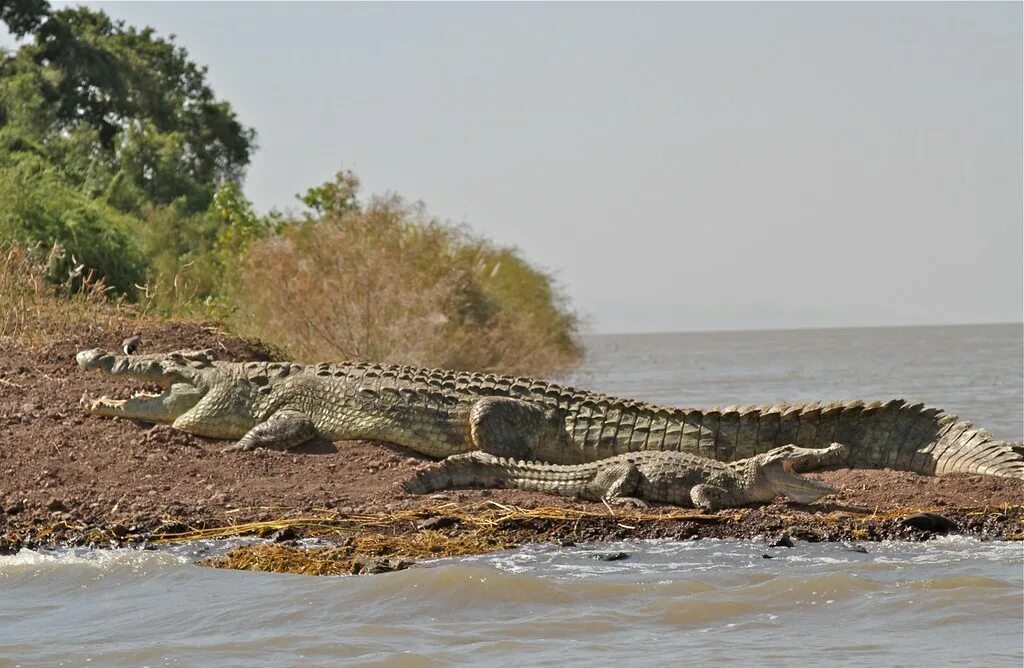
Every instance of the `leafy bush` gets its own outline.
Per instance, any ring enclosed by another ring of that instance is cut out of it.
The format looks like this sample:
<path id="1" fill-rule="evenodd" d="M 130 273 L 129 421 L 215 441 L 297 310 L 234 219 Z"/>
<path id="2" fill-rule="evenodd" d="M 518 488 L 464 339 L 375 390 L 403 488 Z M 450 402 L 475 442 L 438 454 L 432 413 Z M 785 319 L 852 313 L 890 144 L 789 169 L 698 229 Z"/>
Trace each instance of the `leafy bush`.
<path id="1" fill-rule="evenodd" d="M 143 288 L 143 311 L 153 311 L 167 315 L 223 318 L 231 307 L 226 298 L 230 286 L 239 279 L 239 263 L 246 246 L 252 241 L 266 236 L 277 230 L 280 224 L 277 214 L 258 216 L 237 185 L 228 182 L 215 191 L 209 210 L 202 213 L 187 215 L 176 206 L 150 208 L 144 213 L 140 236 L 141 245 L 150 265 L 147 283 Z"/>
<path id="2" fill-rule="evenodd" d="M 144 282 L 146 264 L 133 238 L 138 222 L 69 186 L 50 170 L 35 160 L 27 159 L 12 167 L 0 167 L 0 240 L 14 240 L 32 249 L 38 259 L 48 258 L 48 276 L 52 283 L 65 283 L 69 278 L 78 279 L 92 272 L 120 294 L 135 295 L 135 285 Z"/>
<path id="3" fill-rule="evenodd" d="M 228 300 L 235 306 L 232 327 L 287 349 L 296 358 L 310 360 L 355 358 L 462 369 L 484 369 L 523 373 L 548 373 L 564 369 L 579 359 L 580 347 L 576 340 L 578 323 L 548 275 L 528 265 L 513 249 L 498 247 L 426 215 L 421 206 L 410 206 L 396 196 L 372 198 L 364 208 L 355 203 L 354 194 L 359 184 L 351 174 L 340 174 L 335 183 L 311 190 L 303 200 L 314 209 L 304 220 L 284 225 L 280 233 L 252 242 L 242 257 L 240 278 Z"/>

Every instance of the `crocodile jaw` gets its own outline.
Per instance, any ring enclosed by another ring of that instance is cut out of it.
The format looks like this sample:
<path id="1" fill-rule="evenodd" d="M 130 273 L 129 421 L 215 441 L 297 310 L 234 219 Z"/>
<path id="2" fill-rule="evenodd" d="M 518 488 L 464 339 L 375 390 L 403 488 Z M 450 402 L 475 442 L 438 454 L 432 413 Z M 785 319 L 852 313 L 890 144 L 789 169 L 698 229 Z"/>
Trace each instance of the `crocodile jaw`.
<path id="1" fill-rule="evenodd" d="M 186 383 L 176 383 L 158 395 L 152 396 L 137 395 L 125 400 L 102 397 L 91 400 L 83 396 L 80 403 L 87 414 L 143 420 L 149 422 L 171 424 L 179 417 L 195 406 L 206 393 Z"/>
<path id="2" fill-rule="evenodd" d="M 796 502 L 803 503 L 810 503 L 830 494 L 837 493 L 836 489 L 826 484 L 799 475 L 792 472 L 792 462 L 777 462 L 765 466 L 764 471 L 765 478 L 776 494 L 781 494 Z"/>
<path id="3" fill-rule="evenodd" d="M 116 355 L 100 349 L 81 351 L 76 356 L 76 362 L 85 369 L 97 369 L 111 375 L 122 375 L 158 385 L 166 389 L 161 394 L 154 396 L 137 395 L 125 400 L 102 397 L 93 400 L 83 396 L 80 403 L 86 413 L 110 417 L 120 417 L 169 424 L 197 404 L 207 392 L 184 379 L 184 375 L 168 363 L 169 359 L 166 355 L 130 356 Z"/>

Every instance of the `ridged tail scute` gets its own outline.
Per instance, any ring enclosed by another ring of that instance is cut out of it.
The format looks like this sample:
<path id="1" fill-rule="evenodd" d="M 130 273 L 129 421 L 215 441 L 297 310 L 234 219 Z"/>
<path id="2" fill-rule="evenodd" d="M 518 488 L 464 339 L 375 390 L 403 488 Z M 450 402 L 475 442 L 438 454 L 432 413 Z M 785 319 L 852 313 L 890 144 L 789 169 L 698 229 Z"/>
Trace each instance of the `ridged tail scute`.
<path id="1" fill-rule="evenodd" d="M 556 465 L 525 461 L 495 456 L 481 451 L 473 451 L 450 457 L 416 473 L 403 483 L 404 491 L 413 494 L 422 494 L 449 489 L 480 488 L 495 489 L 508 488 L 549 493 L 565 496 L 578 496 L 601 464 L 595 463 L 579 465 Z"/>
<path id="2" fill-rule="evenodd" d="M 988 432 L 954 416 L 944 415 L 940 409 L 926 407 L 922 404 L 907 405 L 901 400 L 884 403 L 849 402 L 838 406 L 818 425 L 816 437 L 833 430 L 833 441 L 850 445 L 850 454 L 846 463 L 851 466 L 889 468 L 939 476 L 956 473 L 979 474 L 1024 478 L 1024 458 L 1018 444 L 992 439 Z"/>
<path id="3" fill-rule="evenodd" d="M 928 475 L 979 474 L 1024 478 L 1024 445 L 993 439 L 988 432 L 954 416 L 944 415 L 941 410 L 899 400 L 785 404 L 740 407 L 732 406 L 717 410 L 671 409 L 633 402 L 630 406 L 607 407 L 599 402 L 570 417 L 573 432 L 586 435 L 579 457 L 581 461 L 591 461 L 627 451 L 663 449 L 681 451 L 724 461 L 747 458 L 787 444 L 820 449 L 836 441 L 850 447 L 844 466 L 906 470 Z M 603 420 L 603 428 L 595 427 L 593 420 Z"/>

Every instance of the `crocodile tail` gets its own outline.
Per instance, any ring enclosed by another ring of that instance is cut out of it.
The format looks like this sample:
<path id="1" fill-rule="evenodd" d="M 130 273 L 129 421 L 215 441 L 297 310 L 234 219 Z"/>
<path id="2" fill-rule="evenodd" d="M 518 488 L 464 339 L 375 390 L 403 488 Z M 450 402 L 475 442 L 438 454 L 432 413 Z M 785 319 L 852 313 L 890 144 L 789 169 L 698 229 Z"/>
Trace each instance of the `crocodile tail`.
<path id="1" fill-rule="evenodd" d="M 837 441 L 848 446 L 849 451 L 844 464 L 864 468 L 890 468 L 930 475 L 944 475 L 952 473 L 984 474 L 1024 478 L 1024 447 L 1020 444 L 993 439 L 988 432 L 954 416 L 944 415 L 940 409 L 926 407 L 922 404 L 907 405 L 902 399 L 885 402 L 856 401 L 789 405 L 785 404 L 722 410 L 714 432 L 704 439 L 714 443 L 718 458 L 733 459 L 747 457 L 787 444 L 820 448 Z"/>
<path id="2" fill-rule="evenodd" d="M 824 448 L 837 441 L 849 447 L 849 453 L 844 463 L 851 467 L 907 470 L 930 475 L 972 473 L 1024 478 L 1024 448 L 1021 444 L 993 439 L 989 433 L 938 409 L 897 399 L 889 401 L 776 404 L 704 410 L 667 408 L 636 402 L 605 403 L 598 401 L 585 402 L 567 421 L 567 427 L 579 447 L 571 454 L 582 461 L 593 461 L 624 452 L 647 450 L 680 451 L 722 461 L 745 459 L 788 444 L 811 448 Z"/>
<path id="3" fill-rule="evenodd" d="M 940 426 L 938 438 L 917 450 L 913 456 L 911 470 L 926 474 L 943 475 L 954 473 L 985 474 L 1006 477 L 1024 478 L 1024 442 L 1009 442 L 990 438 L 989 432 L 955 416 L 942 416 L 939 420 Z"/>
<path id="4" fill-rule="evenodd" d="M 442 490 L 473 487 L 504 487 L 504 480 L 506 476 L 502 475 L 504 460 L 500 460 L 492 455 L 478 451 L 453 456 L 432 465 L 415 473 L 402 483 L 403 489 L 409 494 L 426 494 Z"/>
<path id="5" fill-rule="evenodd" d="M 600 471 L 601 464 L 559 465 L 500 458 L 482 451 L 474 451 L 450 457 L 416 473 L 403 484 L 405 491 L 415 494 L 423 494 L 445 489 L 468 488 L 508 488 L 549 493 L 564 496 L 586 496 L 589 484 L 596 473 Z"/>

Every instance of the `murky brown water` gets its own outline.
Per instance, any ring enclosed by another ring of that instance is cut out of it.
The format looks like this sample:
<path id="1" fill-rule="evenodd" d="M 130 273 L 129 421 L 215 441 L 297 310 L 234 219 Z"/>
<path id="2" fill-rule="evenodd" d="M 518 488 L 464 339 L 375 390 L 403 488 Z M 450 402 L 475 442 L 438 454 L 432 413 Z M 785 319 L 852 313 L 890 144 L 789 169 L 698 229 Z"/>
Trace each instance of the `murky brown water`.
<path id="1" fill-rule="evenodd" d="M 123 666 L 436 665 L 567 665 L 599 662 L 641 665 L 700 663 L 891 665 L 952 664 L 1020 666 L 1024 658 L 1024 544 L 983 542 L 955 537 L 922 543 L 865 544 L 866 554 L 840 544 L 803 544 L 786 551 L 747 541 L 639 542 L 561 548 L 542 546 L 434 564 L 383 576 L 326 578 L 219 571 L 189 565 L 199 555 L 224 546 L 190 545 L 166 552 L 80 551 L 0 557 L 0 666 Z M 588 368 L 572 381 L 611 393 L 685 405 L 721 405 L 779 400 L 906 397 L 941 406 L 990 428 L 997 437 L 1021 439 L 1024 332 L 1020 325 L 1000 326 L 602 337 L 591 340 Z M 593 552 L 622 550 L 631 556 L 621 562 L 596 561 Z"/>

